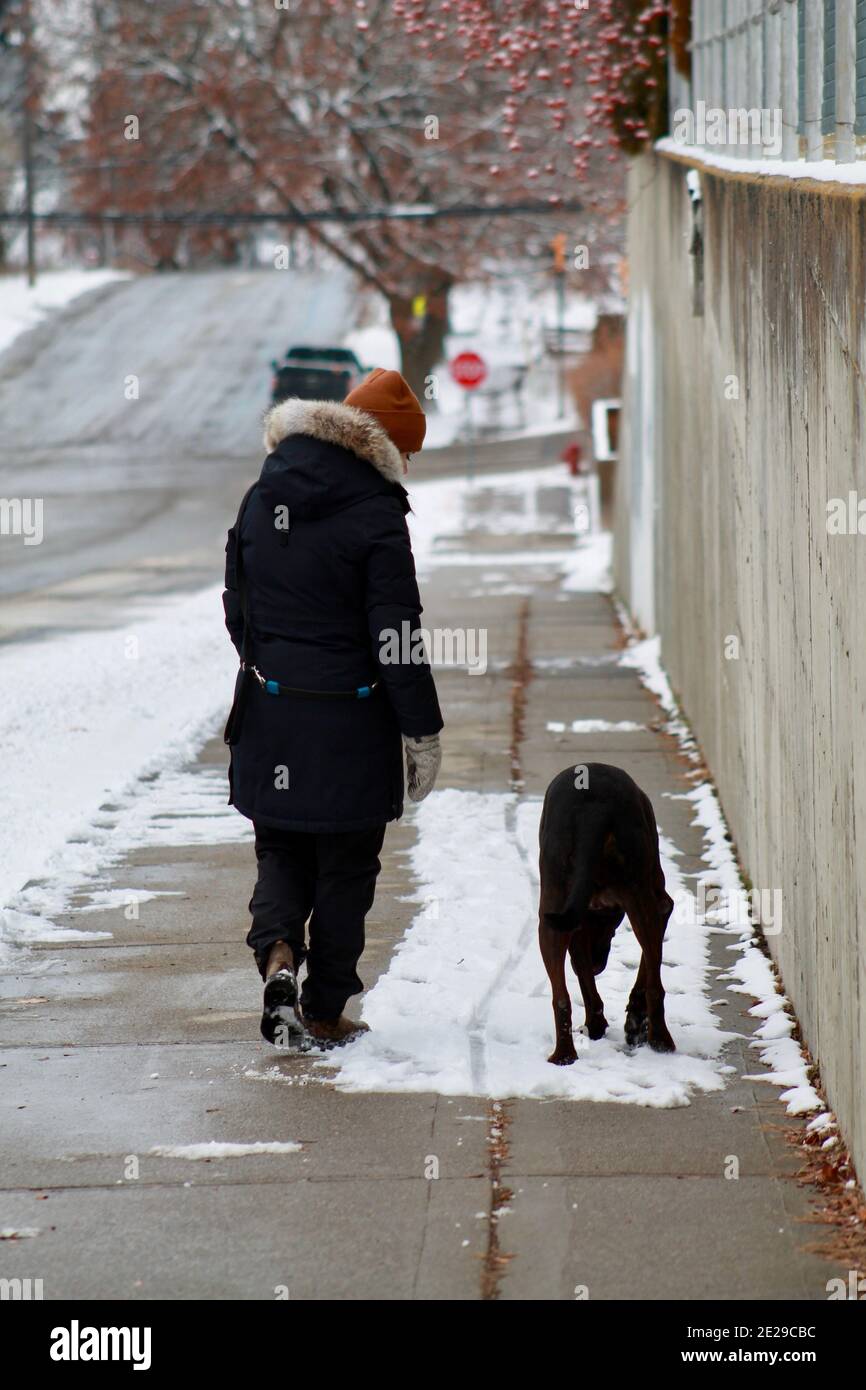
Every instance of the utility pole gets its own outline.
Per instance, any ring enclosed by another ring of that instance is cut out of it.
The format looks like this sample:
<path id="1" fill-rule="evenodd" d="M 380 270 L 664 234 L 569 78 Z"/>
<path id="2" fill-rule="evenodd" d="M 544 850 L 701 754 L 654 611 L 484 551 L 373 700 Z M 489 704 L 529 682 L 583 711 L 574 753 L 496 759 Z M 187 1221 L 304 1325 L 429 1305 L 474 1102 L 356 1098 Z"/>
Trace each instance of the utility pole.
<path id="1" fill-rule="evenodd" d="M 567 239 L 565 233 L 559 233 L 550 241 L 554 259 L 553 266 L 557 291 L 557 378 L 558 418 L 562 420 L 565 416 L 565 354 L 564 331 L 566 272 L 566 253 Z"/>
<path id="2" fill-rule="evenodd" d="M 36 259 L 34 206 L 35 200 L 34 142 L 33 37 L 32 14 L 30 0 L 22 0 L 23 127 L 22 146 L 24 173 L 27 259 L 27 271 L 28 283 L 32 288 L 36 282 Z"/>

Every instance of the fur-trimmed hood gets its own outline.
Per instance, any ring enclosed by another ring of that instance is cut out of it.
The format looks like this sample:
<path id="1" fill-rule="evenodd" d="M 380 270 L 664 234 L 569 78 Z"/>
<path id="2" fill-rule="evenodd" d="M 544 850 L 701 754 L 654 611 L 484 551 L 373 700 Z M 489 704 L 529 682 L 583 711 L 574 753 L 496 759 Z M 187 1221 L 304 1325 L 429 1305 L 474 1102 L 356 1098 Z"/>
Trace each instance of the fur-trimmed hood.
<path id="1" fill-rule="evenodd" d="M 371 464 L 387 482 L 401 484 L 403 473 L 402 459 L 399 451 L 381 425 L 363 410 L 337 402 L 290 398 L 269 409 L 264 420 L 264 445 L 270 455 L 284 439 L 294 435 L 304 436 L 344 449 Z"/>

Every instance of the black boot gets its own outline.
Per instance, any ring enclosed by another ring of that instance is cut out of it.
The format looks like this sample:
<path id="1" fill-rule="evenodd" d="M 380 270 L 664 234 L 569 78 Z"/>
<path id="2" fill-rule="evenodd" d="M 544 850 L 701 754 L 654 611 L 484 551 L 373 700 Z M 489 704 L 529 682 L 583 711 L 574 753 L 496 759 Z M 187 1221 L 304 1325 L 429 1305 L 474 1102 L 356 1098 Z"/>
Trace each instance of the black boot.
<path id="1" fill-rule="evenodd" d="M 285 942 L 278 942 L 272 949 L 268 960 L 266 981 L 264 989 L 261 1033 L 265 1040 L 278 1047 L 287 1047 L 300 1042 L 304 1035 L 304 1028 L 299 1007 L 299 992 L 292 953 Z"/>

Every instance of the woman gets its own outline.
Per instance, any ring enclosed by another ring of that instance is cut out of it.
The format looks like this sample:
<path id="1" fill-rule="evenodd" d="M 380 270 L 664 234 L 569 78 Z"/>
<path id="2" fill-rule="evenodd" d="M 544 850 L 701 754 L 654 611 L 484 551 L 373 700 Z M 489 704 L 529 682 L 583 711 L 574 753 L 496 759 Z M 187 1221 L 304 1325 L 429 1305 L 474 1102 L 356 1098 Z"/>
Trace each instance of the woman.
<path id="1" fill-rule="evenodd" d="M 231 745 L 230 802 L 254 823 L 259 876 L 250 904 L 253 922 L 247 938 L 265 985 L 261 1032 L 268 1042 L 283 1043 L 302 1029 L 325 1046 L 343 1045 L 367 1029 L 342 1015 L 347 999 L 363 989 L 356 967 L 364 947 L 364 919 L 372 903 L 386 823 L 403 814 L 402 742 L 405 747 L 410 800 L 421 801 L 432 788 L 439 768 L 442 721 L 432 674 L 415 641 L 396 644 L 406 660 L 390 661 L 396 646 L 389 634 L 418 631 L 421 608 L 405 515 L 410 505 L 400 480 L 423 441 L 427 424 L 420 404 L 400 373 L 376 369 L 341 403 L 288 400 L 270 410 L 265 421 L 266 460 L 228 536 L 224 601 L 227 628 L 242 661 L 225 739 Z M 306 958 L 307 971 L 299 1001 L 296 974 Z"/>

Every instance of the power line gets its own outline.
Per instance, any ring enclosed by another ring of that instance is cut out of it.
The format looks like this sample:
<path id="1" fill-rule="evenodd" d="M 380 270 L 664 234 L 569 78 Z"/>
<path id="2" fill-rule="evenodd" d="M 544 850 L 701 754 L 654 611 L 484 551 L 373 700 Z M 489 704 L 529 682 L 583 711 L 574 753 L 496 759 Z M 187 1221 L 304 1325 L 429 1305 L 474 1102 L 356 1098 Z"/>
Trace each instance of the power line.
<path id="1" fill-rule="evenodd" d="M 279 223 L 297 225 L 324 223 L 353 224 L 388 221 L 428 222 L 441 220 L 522 215 L 540 216 L 584 211 L 581 201 L 564 199 L 555 201 L 531 201 L 509 204 L 460 204 L 444 207 L 422 205 L 412 206 L 383 207 L 361 210 L 337 207 L 307 212 L 301 211 L 167 212 L 119 212 L 72 210 L 58 210 L 32 213 L 33 219 L 44 224 L 63 226 L 88 225 L 115 225 L 230 226 L 240 224 L 266 224 Z M 20 211 L 0 211 L 0 222 L 25 222 L 28 214 Z"/>

